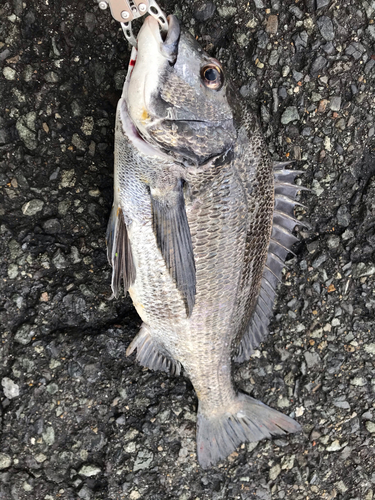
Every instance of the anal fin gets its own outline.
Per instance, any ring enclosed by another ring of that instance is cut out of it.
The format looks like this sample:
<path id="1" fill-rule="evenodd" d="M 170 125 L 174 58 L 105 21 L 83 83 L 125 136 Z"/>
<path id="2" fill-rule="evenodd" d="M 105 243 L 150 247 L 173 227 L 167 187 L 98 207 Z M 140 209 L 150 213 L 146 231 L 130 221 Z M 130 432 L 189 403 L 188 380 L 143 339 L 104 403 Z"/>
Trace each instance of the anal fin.
<path id="1" fill-rule="evenodd" d="M 185 209 L 185 205 L 183 193 L 182 181 L 178 180 L 174 186 L 165 186 L 162 188 L 151 188 L 151 198 L 153 217 L 153 227 L 157 242 L 158 247 L 162 254 L 167 267 L 172 277 L 176 283 L 177 288 L 180 292 L 186 305 L 187 315 L 190 316 L 194 307 L 196 290 L 196 274 L 192 243 L 189 226 Z"/>
<path id="2" fill-rule="evenodd" d="M 149 326 L 145 324 L 143 324 L 140 330 L 127 349 L 126 354 L 128 356 L 132 354 L 136 349 L 137 351 L 136 358 L 141 365 L 154 370 L 164 371 L 173 375 L 179 375 L 181 371 L 181 364 L 177 361 L 158 344 L 151 336 Z"/>
<path id="3" fill-rule="evenodd" d="M 135 268 L 127 229 L 122 211 L 118 205 L 114 203 L 108 224 L 106 237 L 107 245 L 107 255 L 109 263 L 112 267 L 112 278 L 111 285 L 114 296 L 118 298 L 121 281 L 121 277 L 123 280 L 125 293 L 134 281 L 136 276 L 136 272 Z"/>

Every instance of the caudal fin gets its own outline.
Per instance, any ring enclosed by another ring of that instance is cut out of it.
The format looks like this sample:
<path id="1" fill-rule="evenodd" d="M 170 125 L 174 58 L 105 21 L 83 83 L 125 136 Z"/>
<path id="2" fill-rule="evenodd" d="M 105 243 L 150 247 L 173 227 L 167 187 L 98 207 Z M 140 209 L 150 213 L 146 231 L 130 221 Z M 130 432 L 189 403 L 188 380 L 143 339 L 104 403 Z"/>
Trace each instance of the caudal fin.
<path id="1" fill-rule="evenodd" d="M 291 418 L 244 394 L 240 393 L 230 407 L 217 414 L 210 416 L 203 414 L 198 408 L 197 429 L 197 449 L 198 461 L 203 468 L 207 468 L 213 465 L 221 459 L 225 458 L 237 448 L 242 442 L 252 442 L 278 435 L 282 435 L 301 431 L 301 426 Z"/>

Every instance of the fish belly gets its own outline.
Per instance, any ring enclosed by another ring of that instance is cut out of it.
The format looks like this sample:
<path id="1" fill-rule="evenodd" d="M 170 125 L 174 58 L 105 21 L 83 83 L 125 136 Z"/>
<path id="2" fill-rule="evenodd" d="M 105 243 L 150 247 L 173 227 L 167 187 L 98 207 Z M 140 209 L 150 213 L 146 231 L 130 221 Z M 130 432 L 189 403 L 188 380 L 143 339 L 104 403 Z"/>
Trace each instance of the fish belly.
<path id="1" fill-rule="evenodd" d="M 232 316 L 235 306 L 242 270 L 246 238 L 246 201 L 242 185 L 231 163 L 218 167 L 213 166 L 188 176 L 189 193 L 185 197 L 186 211 L 192 240 L 196 270 L 196 300 L 191 316 L 187 317 L 185 305 L 157 246 L 151 220 L 133 220 L 129 227 L 129 237 L 136 269 L 136 279 L 129 292 L 137 311 L 148 328 L 148 332 L 155 344 L 184 366 L 202 403 L 213 411 L 234 394 L 230 376 L 231 353 L 232 341 L 235 334 L 232 327 Z M 150 214 L 149 207 L 144 207 L 141 212 Z"/>

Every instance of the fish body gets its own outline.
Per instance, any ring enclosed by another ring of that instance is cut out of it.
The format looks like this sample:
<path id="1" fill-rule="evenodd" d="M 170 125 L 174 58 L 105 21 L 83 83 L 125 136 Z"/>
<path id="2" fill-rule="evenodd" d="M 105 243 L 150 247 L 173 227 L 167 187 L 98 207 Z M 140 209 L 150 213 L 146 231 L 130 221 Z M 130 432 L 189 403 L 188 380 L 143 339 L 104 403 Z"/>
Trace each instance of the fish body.
<path id="1" fill-rule="evenodd" d="M 198 398 L 197 437 L 198 460 L 204 468 L 229 455 L 240 443 L 301 430 L 294 420 L 235 390 L 231 376 L 231 360 L 245 361 L 266 335 L 276 287 L 288 249 L 296 239 L 290 234 L 296 223 L 293 217 L 294 199 L 298 189 L 293 183 L 295 173 L 281 165 L 274 170 L 255 117 L 230 95 L 220 63 L 203 52 L 193 38 L 181 32 L 177 20 L 170 15 L 168 37 L 163 41 L 156 21 L 151 17 L 146 18 L 138 37 L 138 51 L 133 49 L 127 77 L 116 114 L 114 203 L 107 232 L 108 256 L 113 269 L 112 288 L 117 297 L 122 279 L 143 322 L 142 328 L 129 347 L 127 353 L 136 352 L 137 359 L 143 366 L 179 374 L 182 366 L 192 382 Z"/>

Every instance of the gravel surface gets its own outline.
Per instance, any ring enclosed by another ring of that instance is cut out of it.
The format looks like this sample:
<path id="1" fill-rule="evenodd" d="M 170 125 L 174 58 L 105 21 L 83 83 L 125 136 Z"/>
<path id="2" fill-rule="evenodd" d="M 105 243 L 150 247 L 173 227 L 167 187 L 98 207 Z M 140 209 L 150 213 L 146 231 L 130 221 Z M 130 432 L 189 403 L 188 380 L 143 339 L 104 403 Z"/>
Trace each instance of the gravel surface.
<path id="1" fill-rule="evenodd" d="M 271 155 L 276 160 L 294 159 L 303 172 L 301 183 L 313 191 L 303 194 L 296 214 L 311 225 L 303 230 L 279 289 L 271 335 L 249 362 L 235 367 L 236 385 L 270 405 L 297 418 L 305 433 L 276 440 L 244 445 L 216 468 L 203 472 L 197 464 L 195 452 L 196 397 L 188 379 L 144 370 L 124 353 L 140 324 L 128 297 L 110 301 L 110 270 L 107 263 L 104 236 L 112 199 L 112 179 L 114 114 L 130 52 L 117 23 L 92 1 L 12 0 L 0 4 L 0 121 L 1 313 L 2 341 L 0 349 L 0 498 L 5 500 L 38 499 L 106 500 L 323 499 L 372 500 L 375 492 L 375 338 L 374 334 L 375 236 L 375 2 L 371 0 L 232 0 L 175 2 L 168 0 L 162 5 L 167 13 L 175 13 L 208 52 L 221 60 L 242 94 L 259 115 Z"/>

